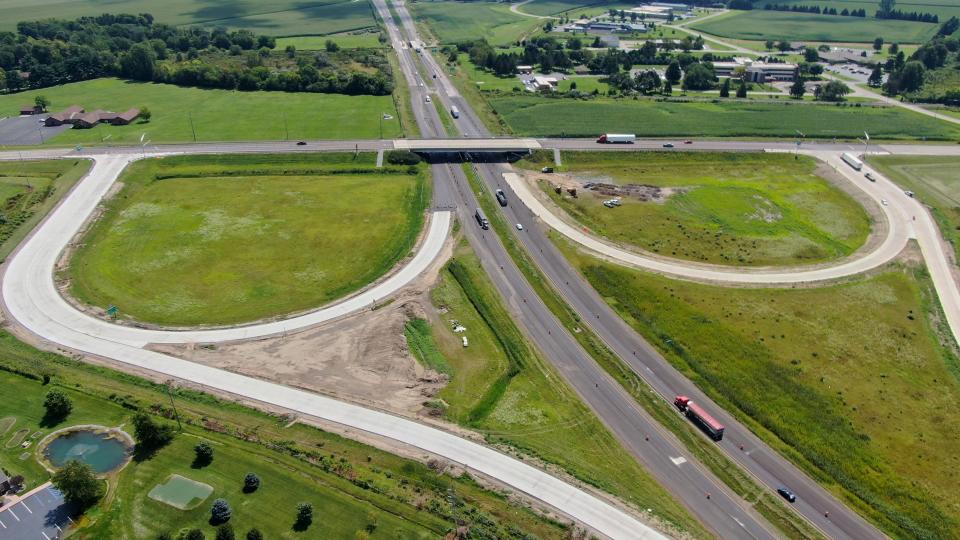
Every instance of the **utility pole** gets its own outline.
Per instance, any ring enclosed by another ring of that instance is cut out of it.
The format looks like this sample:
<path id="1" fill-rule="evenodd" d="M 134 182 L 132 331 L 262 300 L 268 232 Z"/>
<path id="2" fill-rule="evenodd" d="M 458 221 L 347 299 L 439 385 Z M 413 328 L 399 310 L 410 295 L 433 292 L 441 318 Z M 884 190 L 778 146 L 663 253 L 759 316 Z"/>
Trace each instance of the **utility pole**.
<path id="1" fill-rule="evenodd" d="M 171 390 L 171 386 L 173 382 L 172 379 L 166 382 L 166 388 L 171 405 L 173 409 L 174 413 L 178 426 L 178 431 L 182 431 L 182 426 L 178 412 L 175 405 Z"/>

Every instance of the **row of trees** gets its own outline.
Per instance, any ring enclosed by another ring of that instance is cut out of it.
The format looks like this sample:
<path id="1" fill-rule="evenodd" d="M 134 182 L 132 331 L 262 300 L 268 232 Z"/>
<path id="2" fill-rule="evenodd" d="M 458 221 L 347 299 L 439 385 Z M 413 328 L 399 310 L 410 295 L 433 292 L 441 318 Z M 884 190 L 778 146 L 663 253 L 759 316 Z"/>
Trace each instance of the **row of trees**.
<path id="1" fill-rule="evenodd" d="M 809 6 L 794 4 L 764 4 L 764 10 L 797 12 L 830 15 L 861 17 L 866 17 L 866 11 L 864 8 L 851 10 L 845 8 L 839 11 L 835 8 L 830 8 L 826 7 L 822 8 L 818 5 Z"/>

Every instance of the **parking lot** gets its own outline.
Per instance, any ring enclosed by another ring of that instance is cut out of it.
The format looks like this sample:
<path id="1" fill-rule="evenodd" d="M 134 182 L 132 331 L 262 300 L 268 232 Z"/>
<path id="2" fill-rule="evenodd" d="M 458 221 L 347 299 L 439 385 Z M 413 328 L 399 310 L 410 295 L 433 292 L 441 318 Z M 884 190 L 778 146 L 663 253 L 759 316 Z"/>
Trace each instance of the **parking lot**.
<path id="1" fill-rule="evenodd" d="M 29 116 L 18 116 L 10 117 L 0 120 L 0 145 L 20 146 L 39 145 L 65 130 L 70 129 L 70 125 L 51 127 L 44 126 L 42 122 L 49 115 L 44 114 Z"/>
<path id="2" fill-rule="evenodd" d="M 47 485 L 31 493 L 19 501 L 0 509 L 0 539 L 7 540 L 55 540 L 65 536 L 64 531 L 72 523 L 68 506 L 59 492 L 51 485 Z"/>

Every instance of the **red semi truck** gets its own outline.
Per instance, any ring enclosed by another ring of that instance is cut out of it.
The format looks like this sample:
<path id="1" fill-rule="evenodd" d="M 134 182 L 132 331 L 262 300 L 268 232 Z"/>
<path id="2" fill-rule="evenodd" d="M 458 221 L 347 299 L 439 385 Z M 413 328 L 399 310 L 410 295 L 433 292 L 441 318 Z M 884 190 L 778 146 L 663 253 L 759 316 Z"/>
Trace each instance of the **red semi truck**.
<path id="1" fill-rule="evenodd" d="M 698 405 L 685 396 L 680 395 L 676 397 L 674 402 L 675 406 L 696 424 L 714 440 L 719 441 L 723 438 L 724 426 Z"/>

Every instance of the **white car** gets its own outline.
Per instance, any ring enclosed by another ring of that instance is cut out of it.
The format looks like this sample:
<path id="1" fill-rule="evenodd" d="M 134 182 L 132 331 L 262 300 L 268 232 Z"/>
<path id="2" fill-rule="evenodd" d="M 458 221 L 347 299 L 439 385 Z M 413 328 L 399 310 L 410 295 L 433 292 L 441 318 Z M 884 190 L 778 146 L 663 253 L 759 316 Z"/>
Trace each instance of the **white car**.
<path id="1" fill-rule="evenodd" d="M 889 205 L 888 204 L 888 201 L 885 199 L 881 199 L 881 204 L 885 206 Z"/>
<path id="2" fill-rule="evenodd" d="M 425 98 L 425 102 L 428 103 L 430 103 L 432 101 L 430 96 L 426 96 Z"/>
<path id="3" fill-rule="evenodd" d="M 523 228 L 522 224 L 518 223 L 516 224 L 516 228 L 518 231 L 522 231 L 523 229 Z"/>

